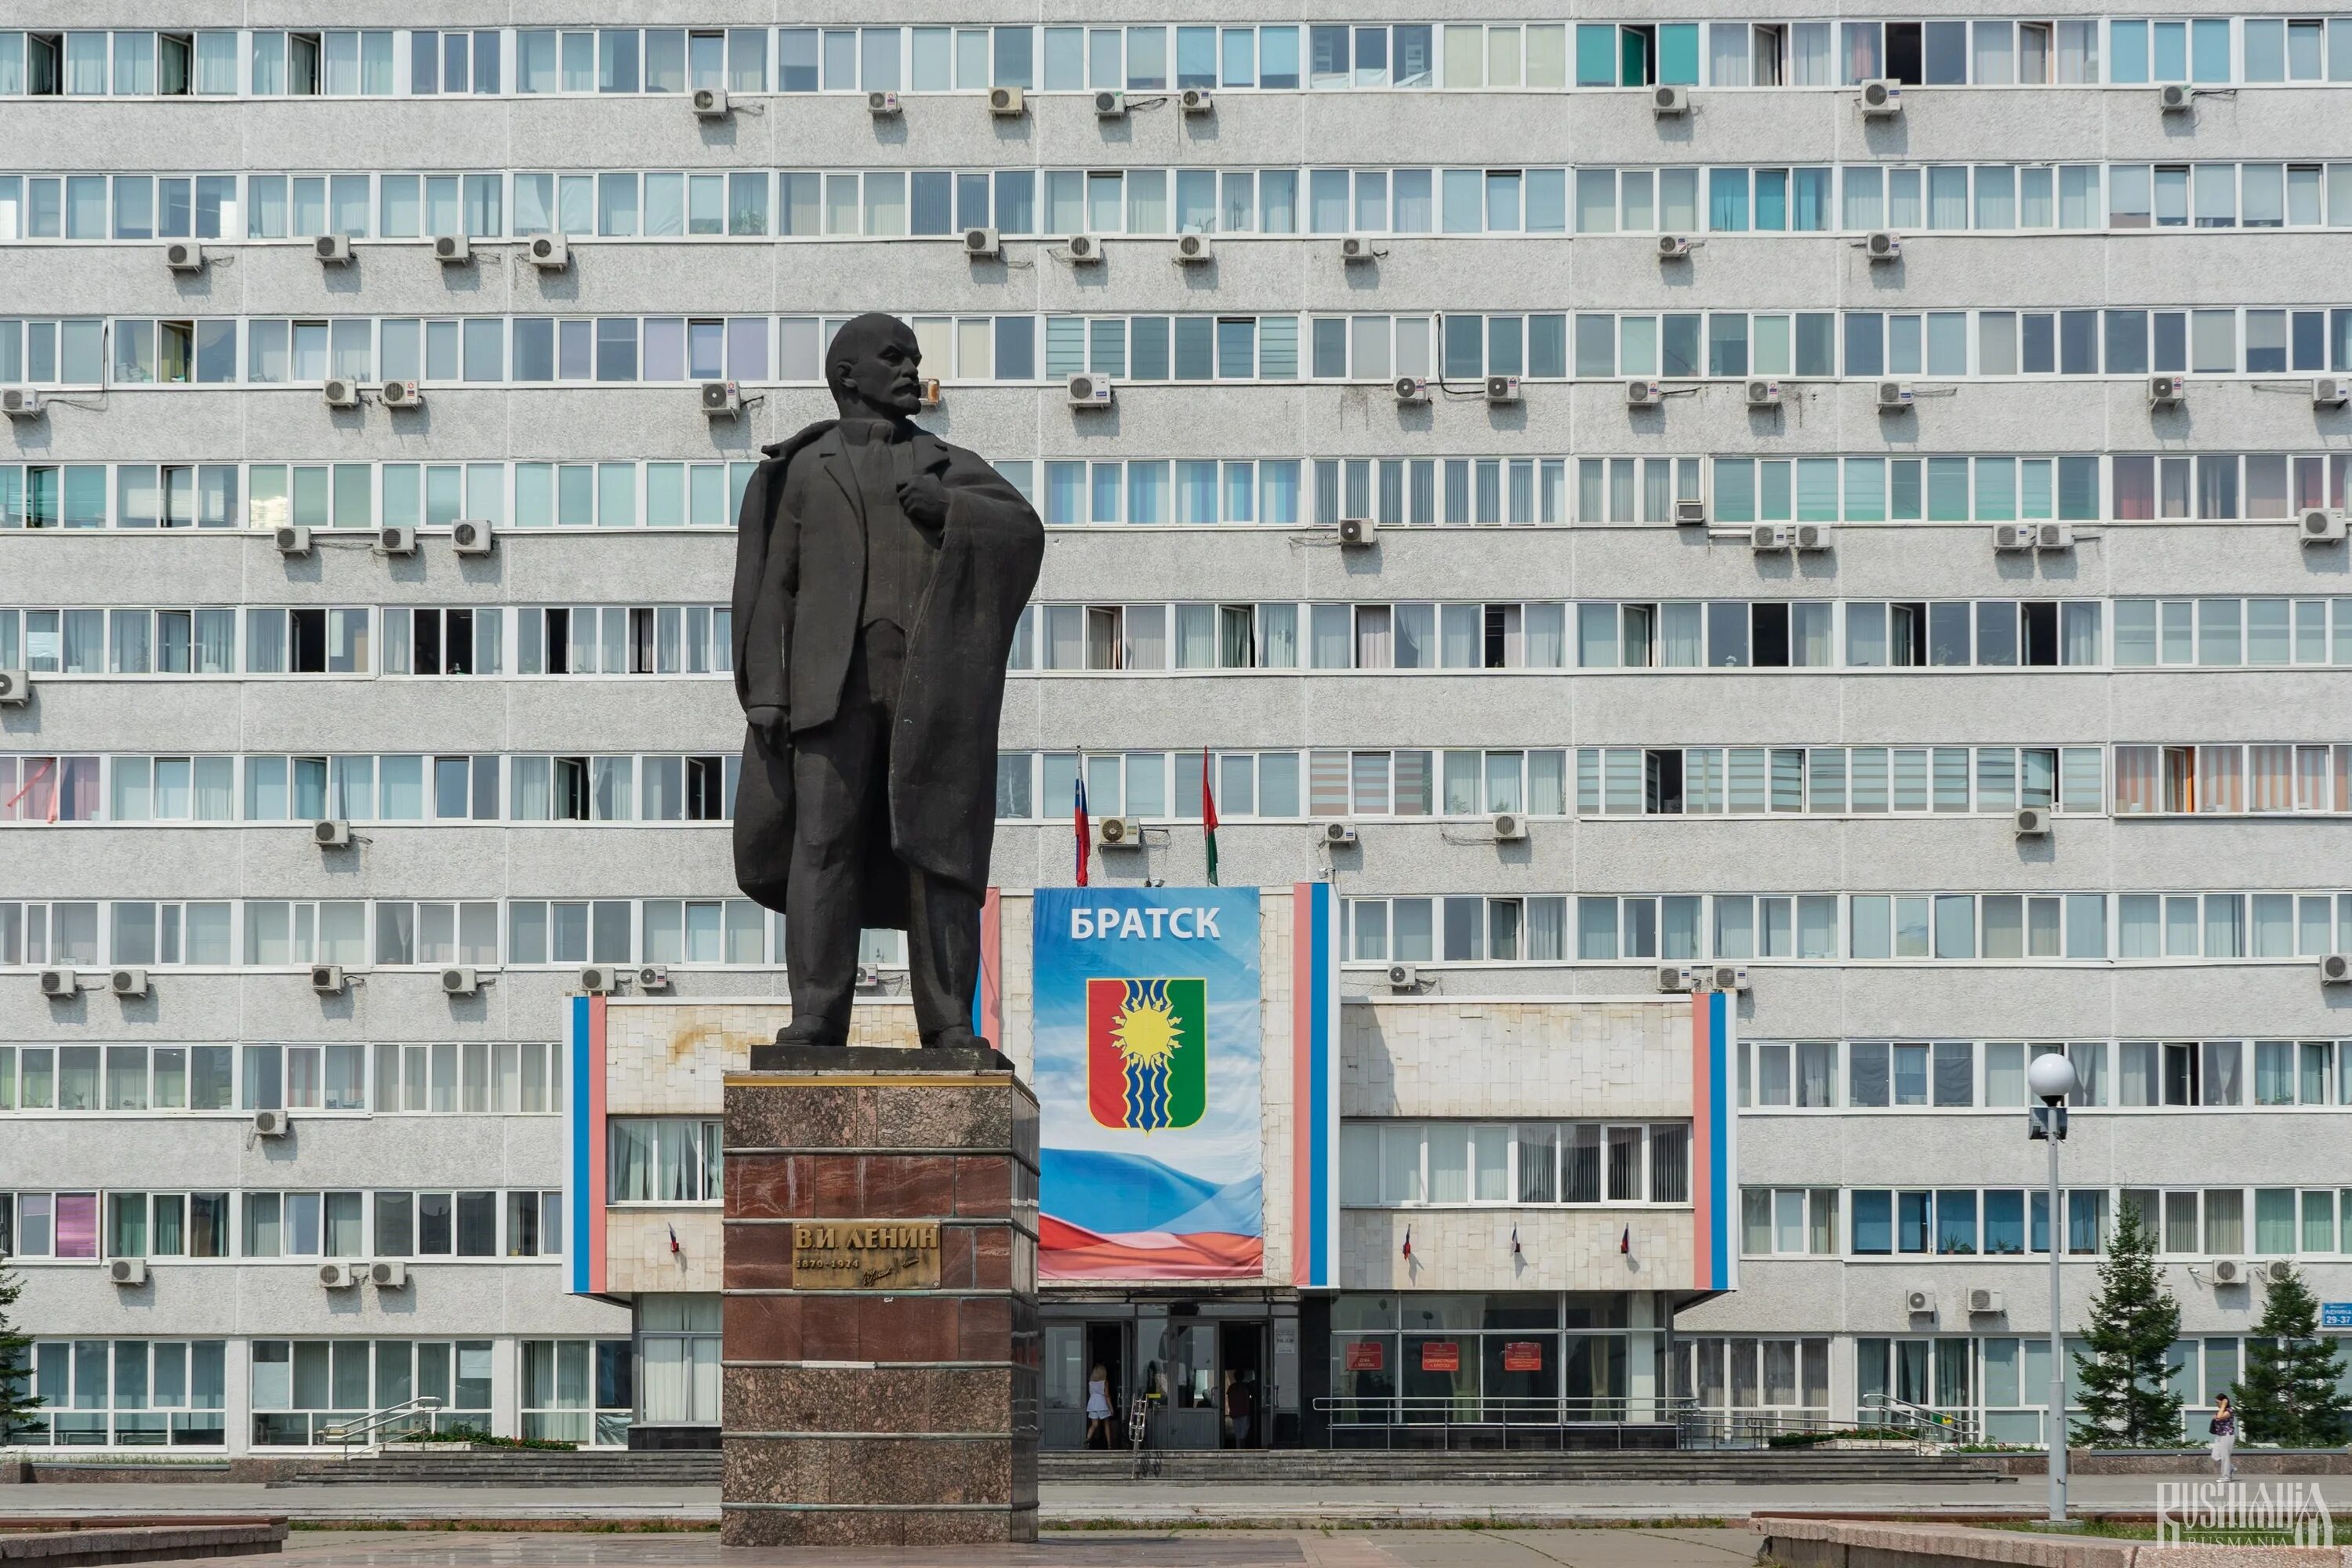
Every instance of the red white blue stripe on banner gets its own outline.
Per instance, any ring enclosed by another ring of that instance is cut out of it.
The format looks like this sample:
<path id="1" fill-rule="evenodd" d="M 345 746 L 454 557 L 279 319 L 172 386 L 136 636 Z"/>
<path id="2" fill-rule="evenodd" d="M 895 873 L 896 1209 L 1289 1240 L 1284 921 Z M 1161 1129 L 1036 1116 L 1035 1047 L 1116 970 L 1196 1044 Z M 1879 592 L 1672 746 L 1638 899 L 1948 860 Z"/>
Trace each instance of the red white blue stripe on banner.
<path id="1" fill-rule="evenodd" d="M 566 1044 L 567 1064 L 563 1163 L 565 1196 L 565 1276 L 570 1294 L 601 1295 L 605 1288 L 605 998 L 583 994 L 571 999 Z"/>
<path id="2" fill-rule="evenodd" d="M 1694 1235 L 1693 1285 L 1698 1289 L 1730 1290 L 1738 1286 L 1738 1250 L 1732 1244 L 1737 1152 L 1736 1116 L 1731 1102 L 1735 994 L 1710 990 L 1691 995 Z"/>
<path id="3" fill-rule="evenodd" d="M 1337 900 L 1329 883 L 1302 881 L 1293 888 L 1293 1285 L 1304 1289 L 1331 1289 L 1337 1286 L 1339 1220 L 1337 1153 L 1339 1124 L 1339 930 Z"/>

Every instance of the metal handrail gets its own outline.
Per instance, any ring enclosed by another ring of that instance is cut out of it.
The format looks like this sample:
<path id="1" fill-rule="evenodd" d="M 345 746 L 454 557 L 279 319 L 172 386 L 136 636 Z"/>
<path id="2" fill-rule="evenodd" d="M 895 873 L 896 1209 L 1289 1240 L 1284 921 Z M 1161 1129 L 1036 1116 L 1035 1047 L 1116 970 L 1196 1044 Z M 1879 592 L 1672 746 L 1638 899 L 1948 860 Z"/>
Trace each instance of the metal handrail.
<path id="1" fill-rule="evenodd" d="M 1881 1393 L 1864 1395 L 1858 1405 L 1859 1411 L 1878 1411 L 1886 1417 L 1880 1425 L 1910 1428 L 1925 1443 L 1969 1444 L 1979 1441 L 1979 1426 L 1973 1415 L 1916 1404 Z"/>
<path id="2" fill-rule="evenodd" d="M 407 1401 L 373 1412 L 368 1415 L 321 1427 L 322 1441 L 341 1445 L 346 1459 L 355 1440 L 412 1415 L 441 1409 L 444 1403 L 437 1395 L 418 1395 Z"/>
<path id="3" fill-rule="evenodd" d="M 1507 1433 L 1581 1426 L 1611 1427 L 1675 1426 L 1678 1446 L 1694 1409 L 1688 1397 L 1665 1394 L 1593 1396 L 1419 1396 L 1317 1395 L 1311 1407 L 1326 1416 L 1326 1433 L 1351 1430 L 1436 1430 L 1450 1447 L 1456 1430 Z"/>

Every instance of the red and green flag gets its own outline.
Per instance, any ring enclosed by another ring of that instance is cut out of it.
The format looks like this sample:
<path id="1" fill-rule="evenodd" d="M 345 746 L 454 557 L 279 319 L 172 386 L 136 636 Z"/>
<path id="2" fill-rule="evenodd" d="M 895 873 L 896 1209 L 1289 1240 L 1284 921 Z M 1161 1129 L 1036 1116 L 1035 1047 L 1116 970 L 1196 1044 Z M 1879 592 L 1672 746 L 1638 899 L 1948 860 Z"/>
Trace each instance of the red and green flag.
<path id="1" fill-rule="evenodd" d="M 1212 784 L 1212 762 L 1208 752 L 1204 747 L 1202 756 L 1201 807 L 1204 831 L 1204 845 L 1207 883 L 1212 886 L 1218 885 L 1218 848 L 1217 835 L 1219 822 Z"/>
<path id="2" fill-rule="evenodd" d="M 1107 1128 L 1159 1131 L 1186 1128 L 1201 1121 L 1206 1103 L 1206 984 L 1203 978 L 1088 978 L 1087 984 L 1087 1100 L 1094 1121 Z"/>

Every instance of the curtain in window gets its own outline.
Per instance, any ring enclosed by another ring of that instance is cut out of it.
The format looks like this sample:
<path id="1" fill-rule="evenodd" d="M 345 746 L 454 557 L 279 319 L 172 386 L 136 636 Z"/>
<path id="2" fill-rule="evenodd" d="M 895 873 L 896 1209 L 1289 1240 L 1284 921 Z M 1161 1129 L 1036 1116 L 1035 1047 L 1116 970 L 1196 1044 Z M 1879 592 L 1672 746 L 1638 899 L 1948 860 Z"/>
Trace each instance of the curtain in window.
<path id="1" fill-rule="evenodd" d="M 656 1196 L 654 1181 L 655 1122 L 614 1118 L 607 1122 L 610 1202 L 648 1202 Z"/>
<path id="2" fill-rule="evenodd" d="M 2248 749 L 2245 809 L 2255 812 L 2284 812 L 2295 809 L 2294 748 L 2289 745 L 2253 745 Z"/>
<path id="3" fill-rule="evenodd" d="M 2242 751 L 2238 745 L 2207 745 L 2198 747 L 2197 773 L 2202 795 L 2196 806 L 2202 812 L 2236 814 L 2243 809 L 2242 784 Z"/>

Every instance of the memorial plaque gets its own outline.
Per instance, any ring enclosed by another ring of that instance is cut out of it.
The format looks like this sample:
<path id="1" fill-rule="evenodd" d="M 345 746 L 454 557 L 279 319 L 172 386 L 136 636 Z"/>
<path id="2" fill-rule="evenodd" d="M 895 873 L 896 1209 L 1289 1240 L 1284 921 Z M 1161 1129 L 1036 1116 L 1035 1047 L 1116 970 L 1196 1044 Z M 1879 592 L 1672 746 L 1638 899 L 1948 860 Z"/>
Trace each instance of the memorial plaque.
<path id="1" fill-rule="evenodd" d="M 803 1222 L 793 1225 L 792 1285 L 794 1289 L 876 1289 L 937 1288 L 940 1281 L 940 1226 L 936 1223 Z"/>

